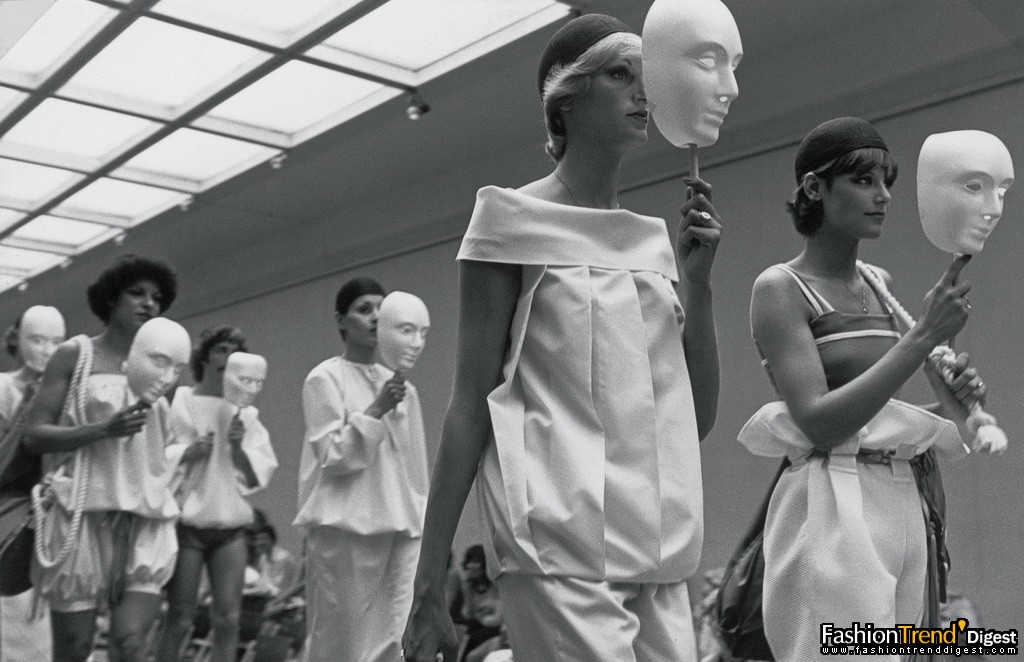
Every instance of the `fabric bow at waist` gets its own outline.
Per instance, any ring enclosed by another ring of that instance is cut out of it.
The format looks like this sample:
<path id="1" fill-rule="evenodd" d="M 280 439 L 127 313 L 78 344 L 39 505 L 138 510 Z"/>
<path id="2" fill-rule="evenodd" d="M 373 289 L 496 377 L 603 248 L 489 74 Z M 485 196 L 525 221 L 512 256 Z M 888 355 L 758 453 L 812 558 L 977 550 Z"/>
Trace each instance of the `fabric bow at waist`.
<path id="1" fill-rule="evenodd" d="M 853 436 L 830 450 L 828 454 L 834 456 L 877 455 L 881 453 L 896 459 L 910 459 L 933 447 L 949 460 L 959 459 L 970 453 L 954 423 L 914 405 L 891 398 L 877 415 Z M 816 446 L 795 423 L 784 401 L 775 401 L 765 405 L 746 422 L 737 438 L 752 454 L 768 457 L 789 457 L 795 464 L 816 454 Z"/>

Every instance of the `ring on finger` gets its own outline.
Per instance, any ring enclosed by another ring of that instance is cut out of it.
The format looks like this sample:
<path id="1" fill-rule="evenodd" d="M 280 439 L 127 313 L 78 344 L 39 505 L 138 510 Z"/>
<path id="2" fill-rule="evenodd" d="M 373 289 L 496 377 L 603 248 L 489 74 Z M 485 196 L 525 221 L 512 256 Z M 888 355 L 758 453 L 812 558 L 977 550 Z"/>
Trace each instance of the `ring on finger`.
<path id="1" fill-rule="evenodd" d="M 711 220 L 712 218 L 711 214 L 705 211 L 700 211 L 699 214 L 702 219 L 707 220 Z"/>

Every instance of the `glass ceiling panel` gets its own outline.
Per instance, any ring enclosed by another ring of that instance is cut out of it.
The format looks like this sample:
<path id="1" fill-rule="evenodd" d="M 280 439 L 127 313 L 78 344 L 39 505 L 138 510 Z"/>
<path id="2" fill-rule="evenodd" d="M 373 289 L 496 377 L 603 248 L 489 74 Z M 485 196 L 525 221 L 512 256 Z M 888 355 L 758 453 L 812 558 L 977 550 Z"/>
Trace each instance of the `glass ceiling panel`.
<path id="1" fill-rule="evenodd" d="M 200 126 L 231 127 L 233 131 L 246 127 L 268 130 L 286 137 L 294 145 L 369 109 L 399 94 L 399 90 L 316 66 L 291 60 L 216 107 L 205 117 L 195 123 Z"/>
<path id="2" fill-rule="evenodd" d="M 160 127 L 157 123 L 122 114 L 57 99 L 48 98 L 9 131 L 0 141 L 0 154 L 14 156 L 87 170 L 96 169 Z"/>
<path id="3" fill-rule="evenodd" d="M 15 107 L 24 99 L 29 95 L 9 88 L 0 87 L 0 121 Z"/>
<path id="4" fill-rule="evenodd" d="M 182 128 L 130 160 L 115 174 L 132 179 L 145 179 L 154 183 L 171 178 L 176 185 L 189 187 L 198 193 L 278 154 L 279 150 L 186 128 Z"/>
<path id="5" fill-rule="evenodd" d="M 347 66 L 359 66 L 357 59 L 371 60 L 387 67 L 418 73 L 413 83 L 421 83 L 554 21 L 568 13 L 569 6 L 551 0 L 392 0 L 337 33 L 309 51 L 309 55 Z M 443 62 L 457 54 L 462 56 L 451 62 Z"/>
<path id="6" fill-rule="evenodd" d="M 63 215 L 121 226 L 131 226 L 142 222 L 189 198 L 187 194 L 106 178 L 101 178 L 74 194 L 55 210 Z"/>
<path id="7" fill-rule="evenodd" d="M 53 244 L 67 248 L 78 249 L 90 244 L 99 238 L 121 231 L 105 225 L 45 215 L 34 219 L 17 230 L 11 235 L 10 239 L 20 239 L 49 244 Z"/>
<path id="8" fill-rule="evenodd" d="M 267 53 L 221 39 L 147 18 L 140 18 L 84 66 L 60 91 L 64 95 L 172 119 L 244 73 L 270 57 Z"/>
<path id="9" fill-rule="evenodd" d="M 5 209 L 0 209 L 0 232 L 2 232 L 25 216 L 25 214 L 21 212 L 17 212 L 13 210 Z"/>
<path id="10" fill-rule="evenodd" d="M 8 246 L 0 242 L 0 264 L 9 273 L 21 273 L 30 276 L 55 266 L 64 260 L 65 256 L 57 254 Z"/>
<path id="11" fill-rule="evenodd" d="M 82 175 L 64 170 L 31 164 L 0 158 L 0 205 L 22 209 L 33 209 L 41 205 L 82 179 Z"/>
<path id="12" fill-rule="evenodd" d="M 287 47 L 316 28 L 358 4 L 359 0 L 305 0 L 298 2 L 283 0 L 221 0 L 214 2 L 207 0 L 163 0 L 154 7 L 155 12 L 195 23 L 280 47 Z"/>
<path id="13" fill-rule="evenodd" d="M 32 26 L 0 60 L 0 80 L 31 87 L 35 87 L 62 65 L 83 45 L 116 15 L 116 11 L 85 0 L 57 0 Z"/>

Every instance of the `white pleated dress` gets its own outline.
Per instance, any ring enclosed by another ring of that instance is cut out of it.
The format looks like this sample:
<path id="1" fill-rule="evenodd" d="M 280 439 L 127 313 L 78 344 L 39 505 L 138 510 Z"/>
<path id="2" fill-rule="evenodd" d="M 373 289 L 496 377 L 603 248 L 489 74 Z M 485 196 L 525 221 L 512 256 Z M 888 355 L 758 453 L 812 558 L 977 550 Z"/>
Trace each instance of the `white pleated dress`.
<path id="1" fill-rule="evenodd" d="M 510 342 L 503 369 L 503 382 L 487 397 L 494 437 L 485 450 L 477 480 L 478 493 L 490 539 L 488 565 L 491 574 L 557 575 L 595 581 L 661 583 L 682 582 L 697 569 L 702 542 L 702 486 L 695 412 L 681 336 L 683 313 L 674 288 L 678 273 L 664 220 L 623 210 L 598 210 L 546 202 L 506 188 L 484 187 L 480 192 L 458 259 L 522 265 L 522 285 L 510 331 Z"/>

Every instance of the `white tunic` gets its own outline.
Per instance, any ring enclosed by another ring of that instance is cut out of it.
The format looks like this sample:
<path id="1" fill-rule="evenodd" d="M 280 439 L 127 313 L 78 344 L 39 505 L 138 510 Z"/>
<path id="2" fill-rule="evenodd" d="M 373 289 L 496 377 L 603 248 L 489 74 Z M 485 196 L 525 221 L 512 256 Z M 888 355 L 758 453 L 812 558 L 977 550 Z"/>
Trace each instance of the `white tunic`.
<path id="1" fill-rule="evenodd" d="M 227 529 L 245 526 L 253 522 L 253 508 L 245 498 L 266 487 L 278 464 L 267 430 L 259 420 L 257 407 L 248 406 L 238 414 L 246 430 L 240 446 L 248 459 L 257 480 L 255 487 L 247 487 L 244 475 L 236 469 L 232 460 L 228 431 L 238 409 L 223 398 L 195 394 L 192 387 L 183 386 L 176 390 L 172 406 L 180 423 L 178 443 L 167 448 L 168 461 L 177 467 L 175 479 L 175 495 L 181 509 L 181 520 L 184 524 L 199 528 Z M 180 458 L 189 445 L 207 436 L 208 432 L 214 432 L 212 452 L 207 458 L 190 463 L 180 463 Z"/>
<path id="2" fill-rule="evenodd" d="M 429 480 L 421 408 L 416 388 L 408 382 L 405 400 L 378 420 L 364 414 L 393 372 L 380 364 L 362 365 L 335 356 L 323 362 L 309 373 L 303 385 L 303 405 L 306 427 L 300 467 L 298 513 L 295 524 L 310 528 L 328 526 L 363 535 L 398 532 L 417 538 L 421 536 Z"/>
<path id="3" fill-rule="evenodd" d="M 683 312 L 672 284 L 679 279 L 665 221 L 623 210 L 595 210 L 542 201 L 508 189 L 485 187 L 478 192 L 476 208 L 457 258 L 522 265 L 522 286 L 512 324 L 501 384 L 488 397 L 494 441 L 486 448 L 477 480 L 478 494 L 493 541 L 489 566 L 498 573 L 564 575 L 593 580 L 672 583 L 686 579 L 698 566 L 703 534 L 701 470 L 694 405 L 681 337 Z"/>
<path id="4" fill-rule="evenodd" d="M 169 487 L 173 469 L 165 457 L 165 448 L 176 441 L 171 411 L 166 399 L 161 397 L 149 408 L 144 428 L 132 437 L 105 438 L 78 449 L 87 457 L 88 472 L 85 511 L 128 511 L 144 517 L 160 519 L 175 518 L 180 512 Z M 71 426 L 103 422 L 135 400 L 129 389 L 126 376 L 122 374 L 98 373 L 87 376 L 86 421 L 80 421 L 75 413 L 66 410 L 61 416 L 60 425 Z M 63 468 L 52 480 L 59 497 L 66 491 L 70 495 L 75 463 L 72 453 L 44 454 L 44 470 L 63 464 Z"/>

